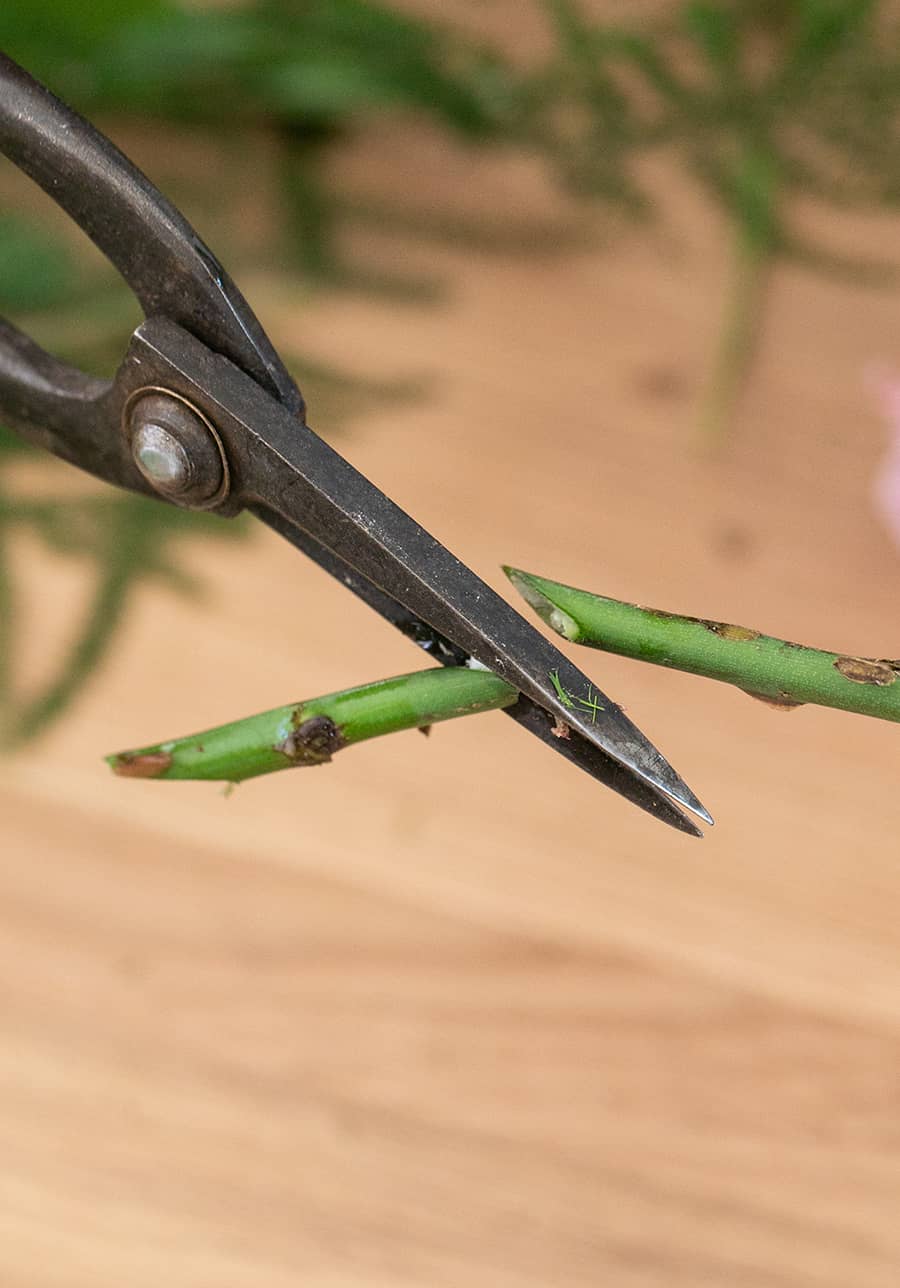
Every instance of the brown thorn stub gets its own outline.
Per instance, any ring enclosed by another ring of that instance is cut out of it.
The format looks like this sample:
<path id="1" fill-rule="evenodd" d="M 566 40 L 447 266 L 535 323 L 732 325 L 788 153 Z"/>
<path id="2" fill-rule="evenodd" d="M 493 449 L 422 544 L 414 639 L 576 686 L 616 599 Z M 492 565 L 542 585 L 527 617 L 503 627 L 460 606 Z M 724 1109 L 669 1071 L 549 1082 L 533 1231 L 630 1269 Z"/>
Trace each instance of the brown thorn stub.
<path id="1" fill-rule="evenodd" d="M 794 710 L 805 704 L 790 697 L 786 694 L 766 694 L 745 689 L 741 690 L 748 696 L 767 705 L 773 709 L 783 711 Z"/>
<path id="2" fill-rule="evenodd" d="M 296 766 L 324 764 L 330 761 L 333 754 L 346 745 L 340 729 L 330 717 L 318 715 L 302 720 L 302 708 L 299 708 L 294 717 L 297 722 L 291 733 L 276 746 L 276 750 L 285 755 Z"/>
<path id="3" fill-rule="evenodd" d="M 840 656 L 834 662 L 835 669 L 847 679 L 855 683 L 886 687 L 894 683 L 897 678 L 897 670 L 892 662 L 846 656 Z"/>

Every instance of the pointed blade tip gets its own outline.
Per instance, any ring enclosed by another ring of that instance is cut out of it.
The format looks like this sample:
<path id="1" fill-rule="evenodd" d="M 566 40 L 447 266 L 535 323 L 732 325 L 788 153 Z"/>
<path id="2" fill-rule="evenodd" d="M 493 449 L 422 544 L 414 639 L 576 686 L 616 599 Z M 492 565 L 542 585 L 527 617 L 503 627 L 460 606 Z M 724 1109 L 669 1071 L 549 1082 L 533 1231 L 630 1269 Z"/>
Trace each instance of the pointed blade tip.
<path id="1" fill-rule="evenodd" d="M 666 793 L 674 802 L 688 810 L 710 826 L 714 826 L 716 821 L 699 799 L 683 781 L 678 777 L 677 785 L 654 778 L 653 783 Z"/>
<path id="2" fill-rule="evenodd" d="M 688 817 L 678 806 L 686 803 L 678 797 L 678 805 L 668 792 L 660 798 L 668 802 L 670 812 L 666 814 L 657 814 L 658 818 L 683 833 L 700 839 L 704 838 L 705 834 L 693 819 Z M 712 818 L 701 805 L 699 810 L 695 811 L 703 820 L 712 823 Z"/>
<path id="3" fill-rule="evenodd" d="M 714 826 L 715 822 L 714 818 L 702 803 L 691 790 L 685 787 L 685 792 L 675 797 L 677 801 L 710 826 Z"/>

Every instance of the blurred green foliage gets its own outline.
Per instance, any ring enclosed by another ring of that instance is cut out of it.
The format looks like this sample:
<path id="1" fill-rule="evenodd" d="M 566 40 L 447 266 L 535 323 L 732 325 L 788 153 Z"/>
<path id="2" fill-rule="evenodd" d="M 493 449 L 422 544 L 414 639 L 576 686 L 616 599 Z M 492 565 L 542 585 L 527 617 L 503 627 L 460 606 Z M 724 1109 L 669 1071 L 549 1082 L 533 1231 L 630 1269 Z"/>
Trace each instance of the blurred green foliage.
<path id="1" fill-rule="evenodd" d="M 639 180 L 636 164 L 642 156 L 662 150 L 673 153 L 731 218 L 736 235 L 733 280 L 701 424 L 709 435 L 718 436 L 727 423 L 750 364 L 762 315 L 765 280 L 775 256 L 786 256 L 879 285 L 895 281 L 896 267 L 818 245 L 792 223 L 793 198 L 801 195 L 841 206 L 896 207 L 900 199 L 900 22 L 896 5 L 870 0 L 694 0 L 669 6 L 663 17 L 639 26 L 587 21 L 575 0 L 542 0 L 556 34 L 557 53 L 538 82 L 535 114 L 565 181 L 579 190 L 625 204 L 634 214 L 649 213 L 655 204 Z M 568 107 L 566 132 L 559 129 L 560 105 Z"/>
<path id="2" fill-rule="evenodd" d="M 669 6 L 668 16 L 637 26 L 589 23 L 574 0 L 541 0 L 556 33 L 557 49 L 537 83 L 536 114 L 552 142 L 547 151 L 559 151 L 563 176 L 574 185 L 648 208 L 649 199 L 636 180 L 634 164 L 642 154 L 661 148 L 673 149 L 716 201 L 721 201 L 749 233 L 784 250 L 796 251 L 802 245 L 772 206 L 772 176 L 776 174 L 779 193 L 798 192 L 844 203 L 896 203 L 900 197 L 900 22 L 896 5 L 867 0 L 699 0 Z M 568 146 L 557 125 L 561 103 L 571 107 Z M 747 174 L 747 153 L 755 158 Z"/>
<path id="3" fill-rule="evenodd" d="M 240 5 L 187 8 L 161 0 L 95 0 L 91 6 L 59 0 L 50 24 L 42 7 L 21 4 L 3 19 L 4 46 L 84 111 L 113 108 L 218 124 L 256 119 L 333 127 L 349 114 L 402 105 L 415 107 L 469 134 L 482 134 L 489 128 L 502 62 L 496 55 L 431 23 L 419 21 L 375 0 L 250 0 Z"/>
<path id="4" fill-rule="evenodd" d="M 653 218 L 666 198 L 646 185 L 643 160 L 663 152 L 676 159 L 732 221 L 735 235 L 734 275 L 703 418 L 714 432 L 725 425 L 748 369 L 763 312 L 767 272 L 777 256 L 796 257 L 815 267 L 885 282 L 889 268 L 813 244 L 793 221 L 796 195 L 840 205 L 895 206 L 900 198 L 900 32 L 896 4 L 875 0 L 674 0 L 647 19 L 630 18 L 627 6 L 609 3 L 601 21 L 577 0 L 530 0 L 545 16 L 550 49 L 528 65 L 512 62 L 502 50 L 375 0 L 246 0 L 207 7 L 162 0 L 56 0 L 51 14 L 39 0 L 19 0 L 0 9 L 0 46 L 87 115 L 198 125 L 229 147 L 250 131 L 265 133 L 279 178 L 284 218 L 270 260 L 289 267 L 298 283 L 377 285 L 375 278 L 343 261 L 338 233 L 346 208 L 329 179 L 326 161 L 335 145 L 371 114 L 414 113 L 464 140 L 523 148 L 542 156 L 561 186 L 636 218 Z M 67 703 L 103 653 L 133 589 L 148 575 L 181 585 L 180 542 L 193 531 L 229 533 L 232 526 L 121 497 L 40 503 L 14 492 L 8 466 L 23 449 L 0 430 L 0 703 L 7 742 L 31 736 Z M 0 311 L 10 313 L 53 350 L 92 370 L 110 370 L 118 357 L 122 334 L 136 319 L 133 303 L 116 279 L 74 258 L 67 242 L 22 215 L 0 214 Z M 96 568 L 96 596 L 57 674 L 41 694 L 21 695 L 15 682 L 17 595 L 9 542 L 21 529 Z M 380 399 L 407 396 L 413 389 L 362 381 L 298 360 L 294 367 L 321 424 Z"/>
<path id="5" fill-rule="evenodd" d="M 0 45 L 85 114 L 109 113 L 201 125 L 232 139 L 238 131 L 263 128 L 278 154 L 285 218 L 280 252 L 310 276 L 336 281 L 346 274 L 337 254 L 334 232 L 339 213 L 322 170 L 327 149 L 360 119 L 377 112 L 413 110 L 467 139 L 484 139 L 509 128 L 512 88 L 507 67 L 497 54 L 438 25 L 417 20 L 372 0 L 252 0 L 226 7 L 188 8 L 163 0 L 107 0 L 91 6 L 60 0 L 49 23 L 44 5 L 22 0 L 0 14 Z"/>
<path id="6" fill-rule="evenodd" d="M 9 212 L 0 212 L 0 310 L 7 312 L 63 307 L 73 302 L 76 273 L 71 256 L 61 242 L 48 237 L 22 216 Z"/>

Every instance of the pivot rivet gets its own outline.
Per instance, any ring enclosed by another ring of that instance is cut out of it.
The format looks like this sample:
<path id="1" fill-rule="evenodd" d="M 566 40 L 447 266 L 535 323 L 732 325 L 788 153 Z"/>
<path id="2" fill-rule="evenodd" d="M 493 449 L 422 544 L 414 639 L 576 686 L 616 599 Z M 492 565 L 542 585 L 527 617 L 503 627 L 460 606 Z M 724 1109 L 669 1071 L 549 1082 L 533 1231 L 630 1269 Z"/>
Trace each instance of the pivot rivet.
<path id="1" fill-rule="evenodd" d="M 134 460 L 145 479 L 158 489 L 175 494 L 187 490 L 191 481 L 191 463 L 185 448 L 172 433 L 160 425 L 147 421 L 136 428 L 132 441 L 132 449 Z"/>
<path id="2" fill-rule="evenodd" d="M 125 425 L 134 462 L 143 477 L 153 489 L 174 503 L 191 508 L 209 508 L 220 503 L 228 493 L 228 468 L 221 440 L 210 422 L 182 396 L 159 388 L 139 390 L 126 405 Z"/>

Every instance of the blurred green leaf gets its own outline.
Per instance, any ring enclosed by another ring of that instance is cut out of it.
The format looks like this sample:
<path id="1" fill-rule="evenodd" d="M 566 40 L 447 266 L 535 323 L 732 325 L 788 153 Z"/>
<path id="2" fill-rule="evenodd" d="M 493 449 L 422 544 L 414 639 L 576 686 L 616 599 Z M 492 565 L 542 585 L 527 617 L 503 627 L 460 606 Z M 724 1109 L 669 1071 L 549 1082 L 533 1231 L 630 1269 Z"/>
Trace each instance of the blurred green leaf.
<path id="1" fill-rule="evenodd" d="M 688 4 L 685 13 L 685 24 L 687 29 L 704 52 L 712 68 L 720 75 L 734 76 L 738 67 L 738 56 L 740 45 L 740 30 L 735 14 L 731 11 L 707 0 L 697 0 L 697 2 Z"/>
<path id="2" fill-rule="evenodd" d="M 76 284 L 77 276 L 72 256 L 60 240 L 44 232 L 31 221 L 17 214 L 0 211 L 0 311 L 11 313 L 53 308 L 71 300 Z"/>
<path id="3" fill-rule="evenodd" d="M 798 30 L 794 48 L 791 53 L 791 61 L 795 68 L 819 69 L 830 58 L 845 52 L 851 39 L 857 35 L 870 19 L 875 7 L 873 0 L 806 0 L 800 7 Z"/>
<path id="4" fill-rule="evenodd" d="M 85 106 L 96 97 L 112 39 L 122 26 L 140 17 L 163 17 L 177 13 L 174 6 L 159 0 L 55 0 L 50 9 L 38 0 L 14 0 L 0 7 L 0 47 L 37 77 L 53 87 L 58 94 Z"/>

